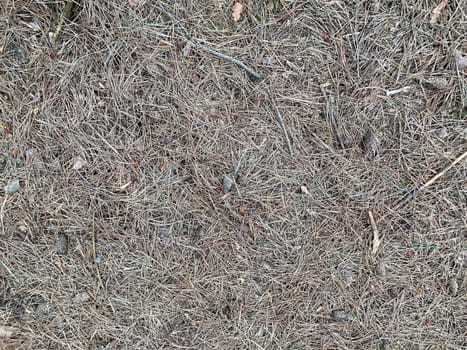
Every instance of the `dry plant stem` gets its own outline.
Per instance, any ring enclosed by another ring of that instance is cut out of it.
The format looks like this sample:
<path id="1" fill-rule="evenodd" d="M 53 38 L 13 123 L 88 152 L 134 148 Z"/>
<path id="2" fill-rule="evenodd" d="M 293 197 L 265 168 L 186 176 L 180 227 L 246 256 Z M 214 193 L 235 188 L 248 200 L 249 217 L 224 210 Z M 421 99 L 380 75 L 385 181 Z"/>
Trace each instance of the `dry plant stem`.
<path id="1" fill-rule="evenodd" d="M 405 206 L 406 205 L 423 191 L 445 174 L 452 168 L 457 164 L 461 162 L 463 159 L 467 157 L 467 151 L 464 152 L 452 162 L 444 169 L 422 185 L 421 187 L 411 192 L 402 198 L 395 206 L 391 211 L 395 211 Z"/>
<path id="2" fill-rule="evenodd" d="M 270 88 L 266 83 L 262 82 L 262 84 L 268 95 L 271 101 L 271 103 L 274 109 L 277 121 L 279 124 L 284 135 L 287 145 L 290 154 L 293 154 L 293 149 L 292 142 L 289 131 L 283 118 L 277 105 L 277 103 L 272 92 Z"/>
<path id="3" fill-rule="evenodd" d="M 18 283 L 19 283 L 19 282 L 16 276 L 15 275 L 7 265 L 2 261 L 0 261 L 0 262 L 3 267 L 14 280 Z"/>
<path id="4" fill-rule="evenodd" d="M 55 32 L 53 36 L 53 41 L 55 44 L 58 40 L 61 34 L 63 26 L 64 26 L 65 22 L 70 20 L 75 4 L 73 0 L 66 2 L 60 21 Z"/>
<path id="5" fill-rule="evenodd" d="M 204 50 L 212 55 L 225 60 L 231 63 L 236 65 L 246 71 L 249 75 L 252 80 L 256 80 L 258 81 L 263 79 L 263 77 L 258 73 L 253 70 L 253 69 L 242 62 L 234 58 L 204 46 L 199 44 L 195 46 Z"/>

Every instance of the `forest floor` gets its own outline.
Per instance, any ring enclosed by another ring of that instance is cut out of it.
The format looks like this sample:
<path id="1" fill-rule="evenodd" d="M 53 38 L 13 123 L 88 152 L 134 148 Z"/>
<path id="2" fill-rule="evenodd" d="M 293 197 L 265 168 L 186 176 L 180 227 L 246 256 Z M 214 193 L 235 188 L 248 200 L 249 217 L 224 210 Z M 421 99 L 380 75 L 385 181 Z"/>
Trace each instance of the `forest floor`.
<path id="1" fill-rule="evenodd" d="M 0 21 L 0 349 L 465 349 L 467 320 L 466 271 L 467 194 L 465 157 L 467 136 L 466 81 L 467 25 L 465 1 L 408 1 L 242 0 L 240 5 L 224 0 L 154 1 L 150 0 L 84 1 L 69 9 L 58 1 L 1 0 Z M 239 60 L 251 69 L 249 73 L 232 59 Z"/>

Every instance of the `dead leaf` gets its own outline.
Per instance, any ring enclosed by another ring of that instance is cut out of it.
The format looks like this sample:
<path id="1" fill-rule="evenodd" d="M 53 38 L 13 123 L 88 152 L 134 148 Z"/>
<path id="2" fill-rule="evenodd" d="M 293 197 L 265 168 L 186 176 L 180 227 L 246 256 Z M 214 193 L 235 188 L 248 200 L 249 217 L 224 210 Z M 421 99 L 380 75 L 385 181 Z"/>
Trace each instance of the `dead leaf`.
<path id="1" fill-rule="evenodd" d="M 431 18 L 429 23 L 431 24 L 435 24 L 437 20 L 440 15 L 442 10 L 447 6 L 449 0 L 442 0 L 432 11 L 432 13 Z"/>
<path id="2" fill-rule="evenodd" d="M 240 20 L 241 14 L 244 8 L 242 4 L 236 1 L 232 7 L 232 16 L 234 21 L 237 22 Z"/>
<path id="3" fill-rule="evenodd" d="M 467 68 L 467 55 L 463 55 L 460 51 L 456 50 L 455 53 L 455 58 L 457 67 L 461 70 Z"/>
<path id="4" fill-rule="evenodd" d="M 4 326 L 0 326 L 0 338 L 10 338 L 14 334 L 18 332 L 18 330 L 16 327 Z"/>
<path id="5" fill-rule="evenodd" d="M 139 0 L 128 0 L 128 4 L 132 7 L 137 7 L 139 4 Z"/>

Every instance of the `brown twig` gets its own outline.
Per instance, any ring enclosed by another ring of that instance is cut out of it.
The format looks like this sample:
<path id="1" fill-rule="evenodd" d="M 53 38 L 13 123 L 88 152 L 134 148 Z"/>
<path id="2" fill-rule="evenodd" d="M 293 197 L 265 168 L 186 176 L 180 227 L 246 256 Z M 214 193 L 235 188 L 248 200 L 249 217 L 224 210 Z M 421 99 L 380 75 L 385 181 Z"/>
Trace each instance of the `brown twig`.
<path id="1" fill-rule="evenodd" d="M 292 141 L 289 131 L 277 105 L 276 101 L 273 95 L 269 86 L 263 82 L 263 86 L 267 93 L 271 101 L 271 103 L 274 109 L 276 117 L 276 119 L 280 126 L 285 139 L 287 144 L 288 149 L 290 154 L 293 154 L 293 150 Z"/>
<path id="2" fill-rule="evenodd" d="M 396 204 L 391 211 L 394 212 L 408 204 L 412 200 L 425 190 L 432 184 L 445 174 L 452 168 L 457 164 L 461 162 L 467 155 L 467 151 L 463 153 L 453 161 L 445 168 L 426 182 L 420 187 L 410 192 L 401 199 Z"/>
<path id="3" fill-rule="evenodd" d="M 255 81 L 259 81 L 263 79 L 263 76 L 258 73 L 248 66 L 242 62 L 230 56 L 221 53 L 217 51 L 199 44 L 196 44 L 196 47 L 200 48 L 204 50 L 212 55 L 227 61 L 238 66 L 247 72 L 251 80 Z"/>

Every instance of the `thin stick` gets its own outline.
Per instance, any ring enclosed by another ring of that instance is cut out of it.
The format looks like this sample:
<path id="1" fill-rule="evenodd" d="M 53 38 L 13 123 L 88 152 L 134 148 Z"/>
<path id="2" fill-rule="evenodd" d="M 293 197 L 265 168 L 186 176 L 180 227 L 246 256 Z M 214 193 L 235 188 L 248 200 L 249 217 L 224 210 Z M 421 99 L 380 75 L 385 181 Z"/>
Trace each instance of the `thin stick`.
<path id="1" fill-rule="evenodd" d="M 212 55 L 225 60 L 231 63 L 236 65 L 241 68 L 247 72 L 251 80 L 255 81 L 259 81 L 263 79 L 263 76 L 258 73 L 248 66 L 242 62 L 234 58 L 204 46 L 204 45 L 197 44 L 196 46 L 204 50 Z"/>
<path id="2" fill-rule="evenodd" d="M 395 206 L 391 211 L 395 211 L 403 207 L 425 190 L 436 181 L 441 177 L 446 174 L 449 170 L 459 163 L 465 158 L 467 157 L 467 151 L 466 151 L 458 157 L 453 161 L 445 168 L 440 172 L 433 177 L 422 185 L 422 186 L 403 197 Z"/>
<path id="3" fill-rule="evenodd" d="M 276 119 L 279 124 L 287 144 L 288 149 L 290 154 L 293 154 L 293 148 L 291 139 L 289 131 L 283 118 L 277 105 L 275 98 L 270 89 L 270 87 L 263 82 L 263 85 L 270 99 L 274 109 L 276 117 Z"/>
<path id="4" fill-rule="evenodd" d="M 247 72 L 251 80 L 259 81 L 263 79 L 263 76 L 244 63 L 239 60 L 227 55 L 223 54 L 204 45 L 199 43 L 199 40 L 192 38 L 188 31 L 184 27 L 180 25 L 180 31 L 185 40 L 192 42 L 196 47 L 205 51 L 212 55 L 227 61 L 238 66 Z M 161 7 L 156 5 L 155 9 L 168 17 L 175 22 L 181 23 L 182 21 L 174 15 L 168 11 Z"/>
<path id="5" fill-rule="evenodd" d="M 75 4 L 73 0 L 66 2 L 65 6 L 58 25 L 55 32 L 53 36 L 53 43 L 57 43 L 58 40 L 61 34 L 63 26 L 64 26 L 67 21 L 70 21 Z"/>
<path id="6" fill-rule="evenodd" d="M 18 283 L 19 283 L 19 281 L 15 275 L 11 270 L 4 262 L 0 260 L 0 263 L 12 278 Z"/>

